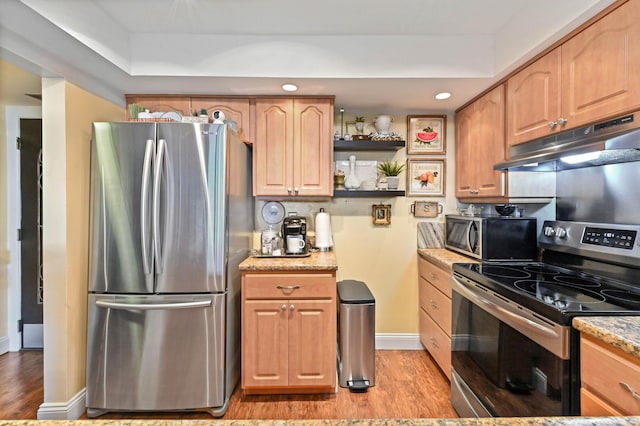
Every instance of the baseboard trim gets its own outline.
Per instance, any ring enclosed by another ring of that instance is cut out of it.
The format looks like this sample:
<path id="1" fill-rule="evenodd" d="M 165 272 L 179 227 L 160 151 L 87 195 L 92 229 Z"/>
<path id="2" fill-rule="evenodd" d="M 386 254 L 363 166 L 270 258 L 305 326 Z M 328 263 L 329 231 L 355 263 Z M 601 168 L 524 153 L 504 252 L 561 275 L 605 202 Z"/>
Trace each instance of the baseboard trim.
<path id="1" fill-rule="evenodd" d="M 375 346 L 377 350 L 425 350 L 421 343 L 418 333 L 377 333 L 375 337 Z"/>
<path id="2" fill-rule="evenodd" d="M 10 340 L 8 336 L 0 336 L 0 355 L 9 352 L 10 346 L 9 341 L 10 343 Z"/>
<path id="3" fill-rule="evenodd" d="M 41 404 L 36 415 L 38 420 L 77 420 L 86 412 L 86 388 L 84 388 L 66 402 L 56 403 L 45 403 Z"/>

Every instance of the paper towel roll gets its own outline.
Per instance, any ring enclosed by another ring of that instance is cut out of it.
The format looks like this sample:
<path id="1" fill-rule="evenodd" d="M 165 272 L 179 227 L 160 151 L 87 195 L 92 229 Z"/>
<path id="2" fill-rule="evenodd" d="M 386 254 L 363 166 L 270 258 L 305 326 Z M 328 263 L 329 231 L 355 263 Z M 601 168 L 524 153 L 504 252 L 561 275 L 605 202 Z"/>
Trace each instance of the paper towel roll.
<path id="1" fill-rule="evenodd" d="M 330 217 L 328 213 L 324 212 L 324 208 L 321 208 L 315 219 L 315 224 L 316 242 L 315 246 L 322 251 L 330 251 L 333 245 L 331 228 Z"/>

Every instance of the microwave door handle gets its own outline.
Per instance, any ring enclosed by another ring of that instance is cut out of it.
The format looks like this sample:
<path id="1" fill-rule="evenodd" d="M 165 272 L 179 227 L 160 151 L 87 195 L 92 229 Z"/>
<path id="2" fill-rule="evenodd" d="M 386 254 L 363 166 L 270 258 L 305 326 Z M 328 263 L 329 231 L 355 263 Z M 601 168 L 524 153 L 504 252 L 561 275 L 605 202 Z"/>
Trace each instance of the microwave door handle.
<path id="1" fill-rule="evenodd" d="M 471 235 L 473 231 L 477 232 L 477 228 L 475 225 L 475 221 L 471 220 L 468 225 L 466 243 L 467 247 L 466 248 L 469 253 L 475 253 L 471 243 Z"/>
<path id="2" fill-rule="evenodd" d="M 465 283 L 455 278 L 452 279 L 461 285 L 454 290 L 476 304 L 482 304 L 487 311 L 494 314 L 498 319 L 506 317 L 510 318 L 513 323 L 516 323 L 535 333 L 543 335 L 546 337 L 559 338 L 561 337 L 556 332 L 545 325 L 523 316 L 512 312 L 488 300 L 469 289 Z"/>

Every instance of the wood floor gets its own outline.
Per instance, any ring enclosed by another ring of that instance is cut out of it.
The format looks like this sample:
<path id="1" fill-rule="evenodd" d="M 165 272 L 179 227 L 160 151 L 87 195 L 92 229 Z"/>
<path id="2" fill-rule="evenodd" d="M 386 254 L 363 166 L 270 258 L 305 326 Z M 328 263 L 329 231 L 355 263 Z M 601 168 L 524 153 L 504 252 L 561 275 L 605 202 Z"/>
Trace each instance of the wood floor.
<path id="1" fill-rule="evenodd" d="M 376 354 L 376 385 L 364 393 L 352 393 L 347 389 L 339 388 L 338 393 L 329 395 L 245 396 L 238 387 L 232 396 L 225 420 L 279 419 L 285 420 L 300 419 L 362 419 L 385 418 L 457 418 L 456 414 L 449 401 L 449 382 L 425 351 L 410 351 L 378 350 Z M 0 419 L 36 419 L 38 408 L 43 398 L 42 377 L 42 352 L 29 351 L 17 353 L 8 353 L 0 356 Z M 98 419 L 212 419 L 207 413 L 107 413 Z"/>

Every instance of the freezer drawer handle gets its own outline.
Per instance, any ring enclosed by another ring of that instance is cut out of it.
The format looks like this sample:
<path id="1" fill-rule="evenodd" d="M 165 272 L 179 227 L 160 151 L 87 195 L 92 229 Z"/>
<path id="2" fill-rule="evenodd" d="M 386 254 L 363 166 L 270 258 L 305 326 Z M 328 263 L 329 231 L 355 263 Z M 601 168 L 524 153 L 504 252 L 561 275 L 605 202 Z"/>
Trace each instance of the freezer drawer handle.
<path id="1" fill-rule="evenodd" d="M 211 300 L 196 301 L 188 302 L 166 303 L 150 304 L 128 303 L 123 303 L 98 300 L 100 301 L 96 301 L 96 306 L 106 308 L 126 310 L 162 310 L 185 309 L 206 307 L 210 307 L 212 303 Z"/>

